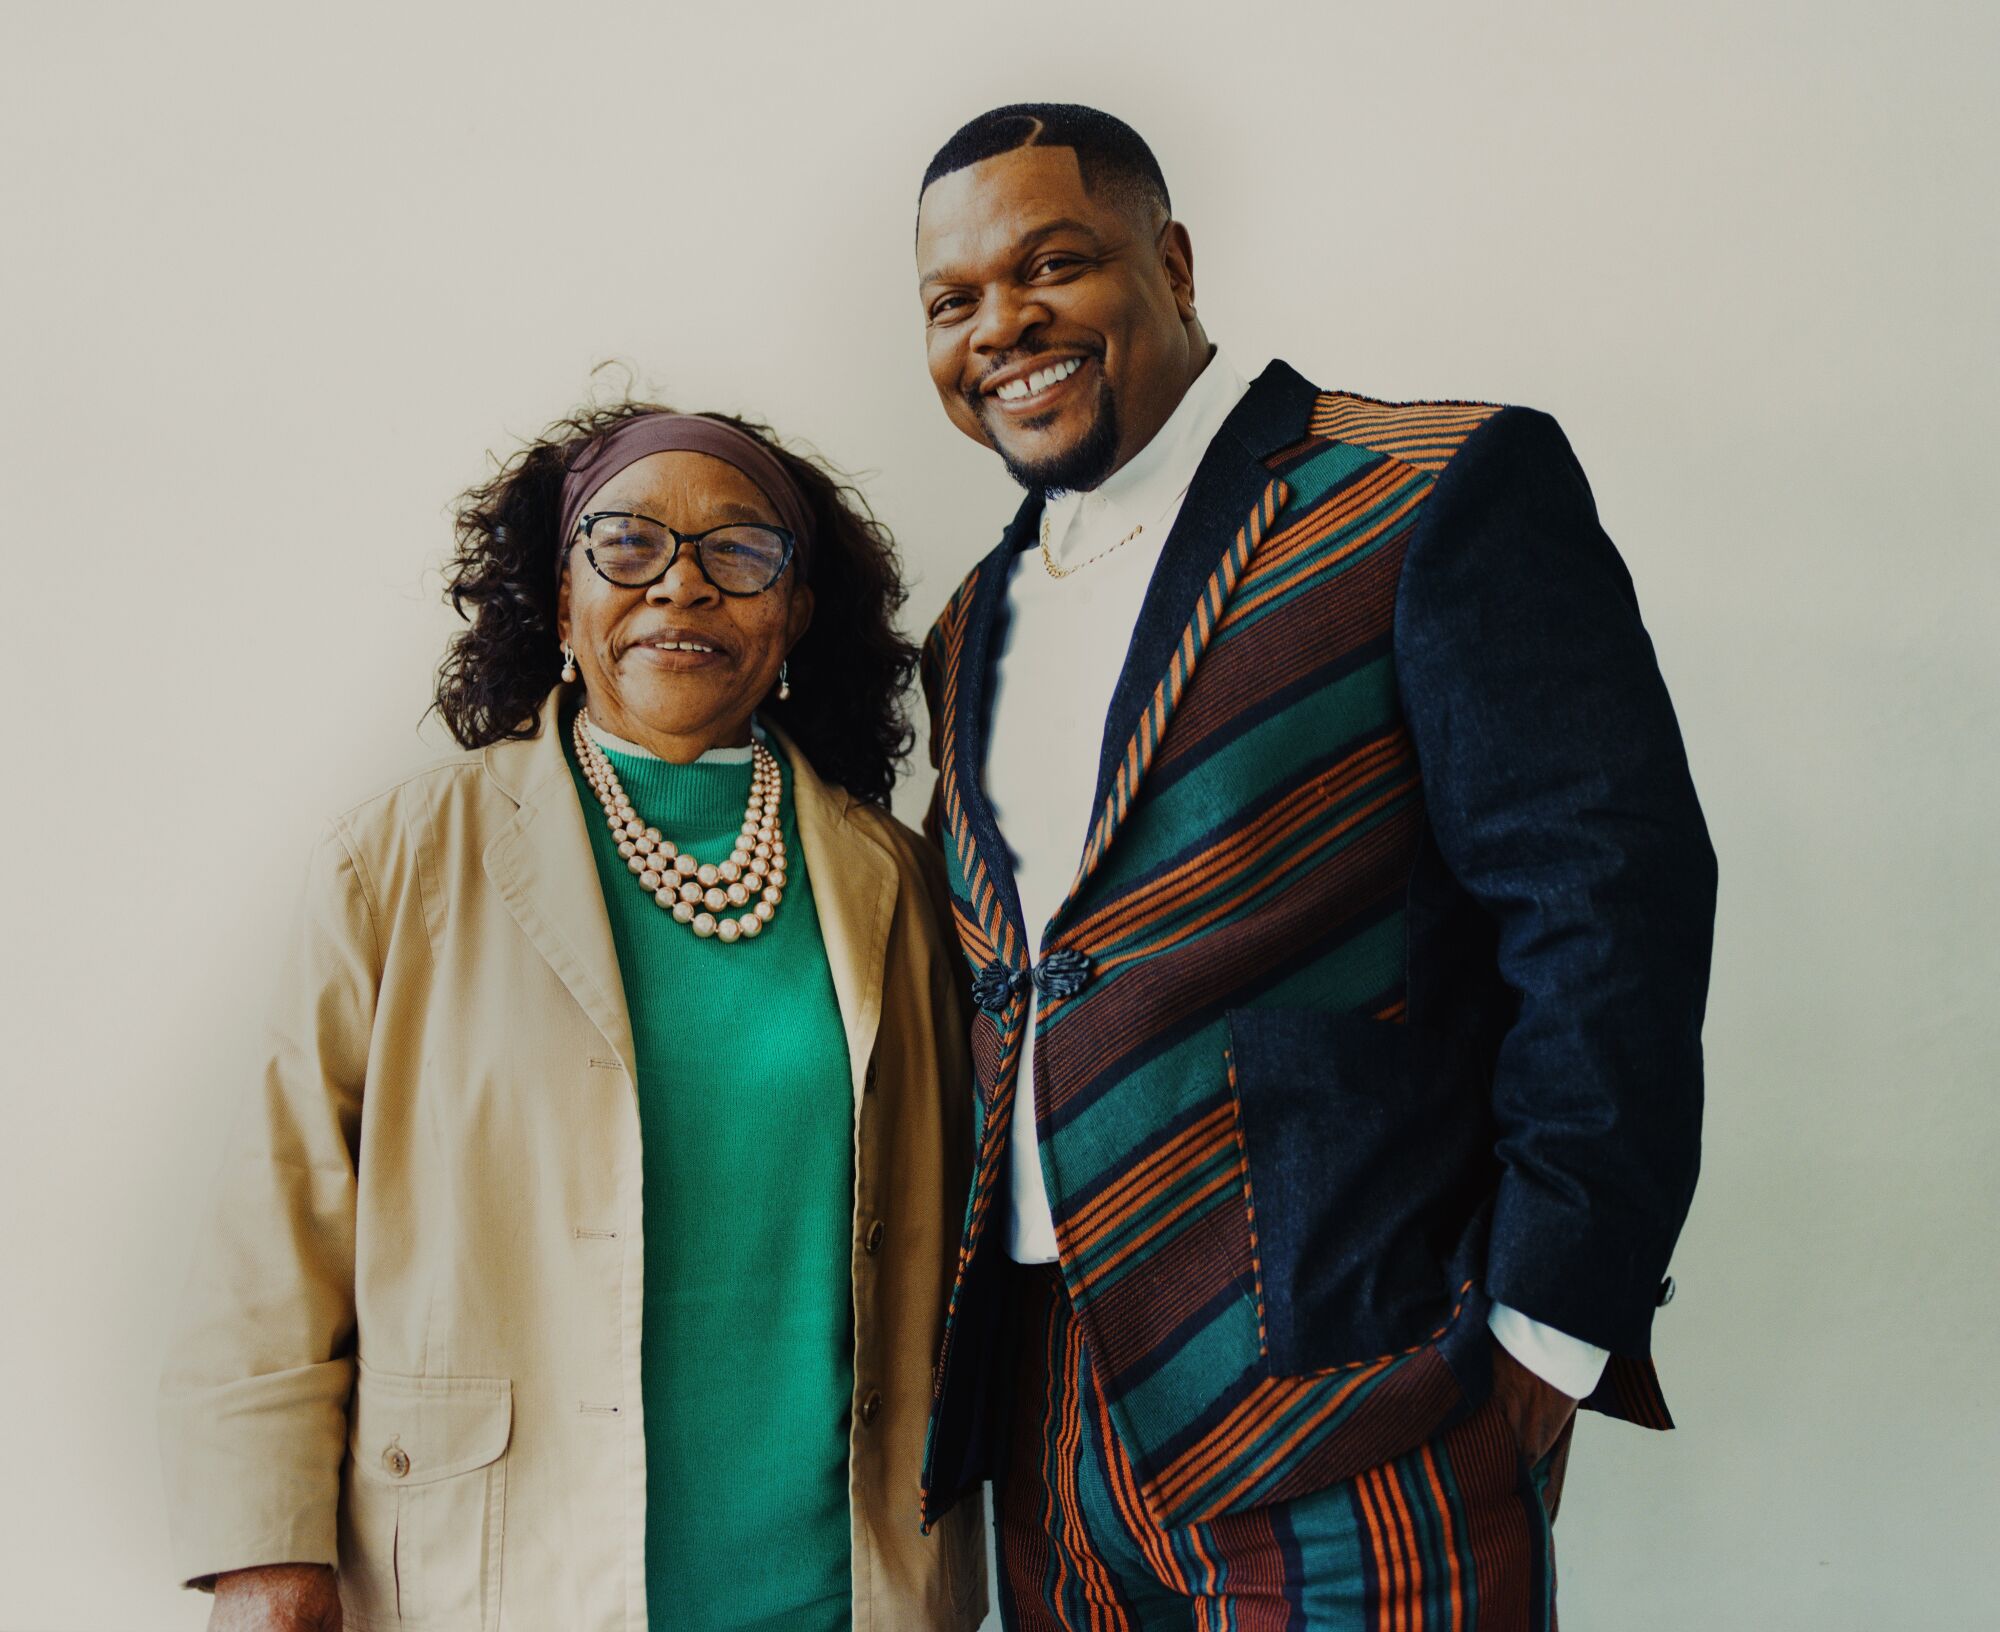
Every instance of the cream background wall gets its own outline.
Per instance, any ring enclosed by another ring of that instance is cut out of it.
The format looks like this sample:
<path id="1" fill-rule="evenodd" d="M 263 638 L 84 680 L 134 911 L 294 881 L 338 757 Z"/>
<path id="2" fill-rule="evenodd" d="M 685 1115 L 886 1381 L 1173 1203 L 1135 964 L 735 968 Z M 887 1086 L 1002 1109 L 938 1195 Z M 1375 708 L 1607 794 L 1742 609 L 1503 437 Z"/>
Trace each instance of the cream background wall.
<path id="1" fill-rule="evenodd" d="M 2000 1215 L 2000 1025 L 1995 1025 L 2000 568 L 1994 479 L 1996 14 L 1987 4 L 1409 4 L 698 6 L 196 4 L 0 8 L 0 448 L 7 547 L 0 644 L 7 682 L 0 1249 L 0 1628 L 195 1628 L 207 1605 L 171 1587 L 153 1448 L 151 1383 L 219 1131 L 254 1066 L 255 1012 L 317 821 L 444 746 L 418 719 L 450 620 L 435 594 L 448 500 L 503 449 L 576 401 L 605 357 L 680 404 L 754 411 L 858 472 L 906 548 L 921 627 L 1015 503 L 997 463 L 946 427 L 923 372 L 909 252 L 914 188 L 926 156 L 964 116 L 1018 97 L 1094 100 L 1154 142 L 1193 235 L 1203 317 L 1247 371 L 1280 353 L 1321 381 L 1384 396 L 1467 395 L 1536 404 L 1562 417 L 1631 567 L 1680 712 L 1722 863 L 1706 1168 L 1657 1344 L 1681 1433 L 1585 1424 L 1560 1529 L 1566 1624 L 1582 1629 L 1987 1628 L 2000 1444 L 1991 1264 Z"/>

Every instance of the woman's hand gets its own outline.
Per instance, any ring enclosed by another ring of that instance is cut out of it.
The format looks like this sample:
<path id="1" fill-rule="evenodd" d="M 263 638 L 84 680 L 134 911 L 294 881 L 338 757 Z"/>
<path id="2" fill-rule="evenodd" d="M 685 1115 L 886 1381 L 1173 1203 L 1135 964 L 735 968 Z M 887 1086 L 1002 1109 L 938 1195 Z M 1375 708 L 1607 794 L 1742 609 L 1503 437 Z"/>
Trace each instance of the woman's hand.
<path id="1" fill-rule="evenodd" d="M 342 1632 L 343 1618 L 333 1568 L 316 1564 L 280 1564 L 225 1572 L 217 1576 L 214 1606 L 208 1632 Z"/>

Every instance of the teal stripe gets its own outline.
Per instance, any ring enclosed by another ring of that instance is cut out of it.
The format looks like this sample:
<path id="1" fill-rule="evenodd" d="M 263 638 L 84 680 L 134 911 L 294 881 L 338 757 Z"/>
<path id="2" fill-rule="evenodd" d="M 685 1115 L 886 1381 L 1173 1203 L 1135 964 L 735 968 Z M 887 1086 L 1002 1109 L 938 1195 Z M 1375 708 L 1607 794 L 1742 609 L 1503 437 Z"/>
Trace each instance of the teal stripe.
<path id="1" fill-rule="evenodd" d="M 1237 1393 L 1233 1387 L 1218 1386 L 1221 1380 L 1260 1375 L 1257 1313 L 1252 1299 L 1247 1293 L 1228 1303 L 1210 1323 L 1197 1331 L 1156 1372 L 1111 1401 L 1115 1419 L 1134 1445 L 1158 1444 L 1171 1439 L 1220 1395 Z M 1134 1422 L 1146 1425 L 1144 1434 L 1131 1434 Z"/>
<path id="2" fill-rule="evenodd" d="M 1120 939 L 1093 944 L 1093 956 L 1103 974 L 1089 995 L 1101 995 L 1138 964 L 1113 962 L 1152 945 L 1207 915 L 1223 910 L 1207 927 L 1208 931 L 1261 910 L 1277 898 L 1298 887 L 1303 872 L 1327 863 L 1415 804 L 1419 796 L 1414 789 L 1384 799 L 1389 787 L 1410 773 L 1406 765 L 1393 765 L 1357 789 L 1349 799 L 1328 808 L 1327 826 L 1358 817 L 1349 831 L 1330 841 L 1323 826 L 1311 822 L 1265 853 L 1258 866 L 1245 877 L 1219 879 L 1205 891 L 1177 899 L 1172 910 L 1146 920 Z M 1381 807 L 1362 817 L 1359 812 L 1377 801 Z"/>
<path id="3" fill-rule="evenodd" d="M 1199 1164 L 1141 1208 L 1121 1220 L 1120 1225 L 1075 1262 L 1075 1274 L 1088 1275 L 1198 1191 L 1233 1170 L 1237 1161 L 1237 1148 L 1232 1140 L 1225 1142 L 1215 1155 Z M 1241 1186 L 1232 1183 L 1157 1236 L 1147 1251 L 1156 1253 L 1191 1227 L 1197 1227 L 1206 1214 L 1222 1205 L 1243 1206 Z M 1093 1284 L 1090 1296 L 1101 1296 L 1133 1270 L 1144 1266 L 1148 1253 L 1134 1253 L 1119 1268 Z"/>
<path id="4" fill-rule="evenodd" d="M 1068 1194 L 1076 1194 L 1111 1171 L 1127 1169 L 1163 1126 L 1209 1102 L 1226 1089 L 1227 1017 L 1224 1013 L 1153 1058 L 1129 1067 L 1119 1084 L 1055 1130 L 1050 1163 L 1065 1180 Z M 1281 982 L 1244 1006 L 1310 1008 L 1333 1013 L 1353 1011 L 1388 988 L 1399 976 L 1403 954 L 1404 917 L 1400 911 L 1293 971 Z M 1087 1002 L 1097 994 L 1094 986 L 1079 1000 Z"/>
<path id="5" fill-rule="evenodd" d="M 1363 468 L 1380 462 L 1380 456 L 1367 449 L 1347 444 L 1329 444 L 1297 466 L 1285 470 L 1284 480 L 1292 490 L 1286 513 L 1291 520 L 1293 511 L 1302 514 L 1318 503 L 1335 487 Z"/>
<path id="6" fill-rule="evenodd" d="M 1363 739 L 1398 719 L 1393 662 L 1387 655 L 1314 692 L 1244 733 L 1164 789 L 1150 789 L 1120 828 L 1116 850 L 1109 856 L 1088 890 L 1092 901 L 1107 900 L 1121 888 L 1121 881 L 1139 878 L 1189 849 L 1191 838 L 1212 833 L 1217 813 L 1239 811 L 1254 793 L 1281 783 L 1340 745 Z"/>

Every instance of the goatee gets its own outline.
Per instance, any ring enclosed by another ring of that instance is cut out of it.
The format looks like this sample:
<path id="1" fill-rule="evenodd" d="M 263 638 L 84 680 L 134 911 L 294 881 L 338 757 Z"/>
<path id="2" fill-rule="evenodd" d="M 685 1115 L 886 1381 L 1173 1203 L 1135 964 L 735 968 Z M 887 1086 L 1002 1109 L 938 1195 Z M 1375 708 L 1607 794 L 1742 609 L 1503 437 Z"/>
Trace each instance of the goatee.
<path id="1" fill-rule="evenodd" d="M 1100 382 L 1098 403 L 1091 424 L 1080 440 L 1068 449 L 1040 460 L 1022 460 L 1008 453 L 998 437 L 992 439 L 1010 477 L 1027 490 L 1089 491 L 1102 483 L 1114 470 L 1120 438 L 1116 405 L 1108 383 Z"/>

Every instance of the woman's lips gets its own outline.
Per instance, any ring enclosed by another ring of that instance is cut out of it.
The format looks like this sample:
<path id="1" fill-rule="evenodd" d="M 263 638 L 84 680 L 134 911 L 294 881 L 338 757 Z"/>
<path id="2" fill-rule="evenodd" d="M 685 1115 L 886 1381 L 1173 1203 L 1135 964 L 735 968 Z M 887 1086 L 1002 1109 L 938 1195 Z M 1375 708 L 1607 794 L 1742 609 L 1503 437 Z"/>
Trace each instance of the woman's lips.
<path id="1" fill-rule="evenodd" d="M 652 666 L 672 672 L 696 670 L 723 665 L 729 661 L 728 654 L 719 649 L 697 650 L 681 645 L 639 643 L 629 649 L 629 654 Z"/>

